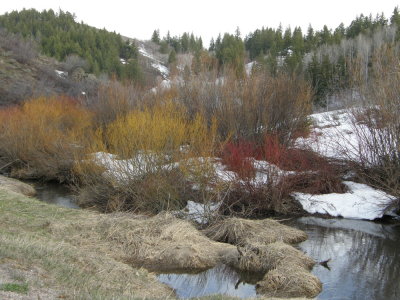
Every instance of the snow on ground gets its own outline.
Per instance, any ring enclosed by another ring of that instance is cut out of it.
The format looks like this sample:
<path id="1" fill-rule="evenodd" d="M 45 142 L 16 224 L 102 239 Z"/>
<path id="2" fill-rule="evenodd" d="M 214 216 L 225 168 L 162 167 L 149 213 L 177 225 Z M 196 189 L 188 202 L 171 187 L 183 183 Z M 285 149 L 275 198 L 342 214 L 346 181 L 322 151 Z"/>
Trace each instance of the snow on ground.
<path id="1" fill-rule="evenodd" d="M 169 69 L 160 63 L 152 63 L 151 66 L 155 69 L 159 71 L 164 78 L 164 79 L 168 77 L 169 73 Z"/>
<path id="2" fill-rule="evenodd" d="M 341 194 L 336 193 L 320 195 L 315 195 L 300 193 L 293 193 L 292 195 L 300 202 L 303 207 L 303 209 L 310 213 L 315 213 L 328 214 L 332 216 L 353 219 L 364 219 L 373 220 L 377 218 L 381 218 L 385 213 L 385 209 L 395 197 L 389 195 L 382 191 L 373 188 L 367 185 L 344 180 L 344 184 L 348 187 L 349 192 Z"/>
<path id="3" fill-rule="evenodd" d="M 215 203 L 203 204 L 192 201 L 188 201 L 185 209 L 183 209 L 183 212 L 187 218 L 196 222 L 200 224 L 206 224 L 211 216 L 217 212 L 221 204 L 222 203 Z"/>
<path id="4" fill-rule="evenodd" d="M 124 181 L 144 174 L 144 173 L 153 171 L 157 168 L 166 169 L 170 170 L 179 167 L 181 163 L 187 166 L 197 166 L 206 164 L 212 167 L 216 176 L 218 181 L 225 182 L 241 182 L 241 180 L 235 172 L 228 170 L 226 166 L 221 163 L 221 159 L 214 157 L 204 157 L 192 158 L 171 163 L 166 163 L 160 166 L 160 162 L 164 161 L 168 161 L 168 157 L 160 157 L 152 153 L 139 152 L 136 156 L 128 159 L 118 159 L 118 156 L 108 153 L 102 152 L 92 153 L 92 160 L 99 165 L 106 169 L 105 176 L 112 176 L 114 179 Z M 256 171 L 255 178 L 251 179 L 250 183 L 255 186 L 267 184 L 271 180 L 276 183 L 280 177 L 290 174 L 294 174 L 295 172 L 281 170 L 277 166 L 264 161 L 251 159 Z"/>
<path id="5" fill-rule="evenodd" d="M 302 147 L 311 147 L 316 152 L 323 156 L 340 159 L 357 159 L 357 153 L 359 146 L 356 134 L 354 132 L 354 126 L 349 112 L 345 110 L 337 110 L 328 112 L 313 114 L 310 116 L 314 124 L 310 137 L 306 138 L 300 138 L 296 141 L 296 145 Z"/>
<path id="6" fill-rule="evenodd" d="M 135 156 L 131 158 L 127 159 L 118 159 L 118 156 L 109 153 L 103 152 L 99 152 L 92 154 L 92 161 L 105 168 L 104 176 L 107 176 L 116 180 L 119 182 L 125 182 L 140 176 L 149 172 L 154 172 L 158 168 L 162 168 L 166 169 L 175 167 L 177 165 L 171 164 L 167 164 L 163 166 L 159 166 L 159 162 L 162 160 L 168 160 L 168 157 L 161 157 L 152 153 L 148 153 L 140 152 Z"/>

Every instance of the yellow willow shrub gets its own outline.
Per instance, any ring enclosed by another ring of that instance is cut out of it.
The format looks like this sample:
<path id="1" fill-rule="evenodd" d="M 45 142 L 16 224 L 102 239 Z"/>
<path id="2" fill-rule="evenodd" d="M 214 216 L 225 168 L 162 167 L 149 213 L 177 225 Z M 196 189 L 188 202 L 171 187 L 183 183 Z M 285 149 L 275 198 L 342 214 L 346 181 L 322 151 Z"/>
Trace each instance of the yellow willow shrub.
<path id="1" fill-rule="evenodd" d="M 76 156 L 82 156 L 91 140 L 92 127 L 91 122 L 92 118 L 91 114 L 77 104 L 74 100 L 64 97 L 56 97 L 48 98 L 42 97 L 25 102 L 21 107 L 6 108 L 0 112 L 0 153 L 4 160 L 16 163 L 12 165 L 15 176 L 26 177 L 40 177 L 63 180 L 68 177 Z"/>
<path id="2" fill-rule="evenodd" d="M 177 150 L 185 142 L 187 122 L 184 109 L 170 102 L 163 105 L 157 105 L 151 108 L 146 107 L 142 110 L 136 109 L 123 117 L 119 118 L 108 126 L 106 135 L 111 151 L 125 158 L 130 158 L 138 153 L 138 151 L 152 152 L 154 154 L 162 154 L 160 153 L 170 154 Z"/>
<path id="3" fill-rule="evenodd" d="M 106 152 L 110 152 L 117 156 L 112 156 L 108 154 L 97 154 L 106 157 L 106 163 L 99 168 L 94 161 L 85 160 L 75 167 L 83 185 L 80 189 L 80 203 L 85 206 L 94 206 L 103 211 L 125 210 L 157 213 L 162 210 L 184 208 L 187 200 L 204 199 L 206 194 L 199 195 L 203 190 L 192 190 L 193 185 L 200 187 L 206 187 L 206 181 L 212 178 L 213 169 L 209 159 L 200 156 L 208 157 L 212 156 L 217 140 L 217 123 L 215 119 L 209 125 L 200 113 L 190 120 L 186 111 L 181 105 L 171 102 L 165 102 L 132 111 L 125 116 L 117 119 L 108 126 L 105 133 L 98 133 L 99 137 L 106 137 Z"/>

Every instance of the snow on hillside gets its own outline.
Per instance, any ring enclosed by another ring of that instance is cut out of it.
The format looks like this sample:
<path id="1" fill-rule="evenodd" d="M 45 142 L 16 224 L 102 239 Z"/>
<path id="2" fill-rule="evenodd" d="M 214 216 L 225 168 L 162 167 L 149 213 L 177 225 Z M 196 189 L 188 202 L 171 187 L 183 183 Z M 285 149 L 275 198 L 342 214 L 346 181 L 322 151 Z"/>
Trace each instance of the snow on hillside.
<path id="1" fill-rule="evenodd" d="M 160 73 L 164 79 L 164 80 L 168 79 L 169 73 L 169 69 L 159 60 L 153 55 L 149 53 L 146 49 L 144 44 L 143 43 L 139 45 L 138 49 L 140 54 L 145 57 L 149 59 L 151 61 L 151 66 L 155 69 L 160 72 Z"/>

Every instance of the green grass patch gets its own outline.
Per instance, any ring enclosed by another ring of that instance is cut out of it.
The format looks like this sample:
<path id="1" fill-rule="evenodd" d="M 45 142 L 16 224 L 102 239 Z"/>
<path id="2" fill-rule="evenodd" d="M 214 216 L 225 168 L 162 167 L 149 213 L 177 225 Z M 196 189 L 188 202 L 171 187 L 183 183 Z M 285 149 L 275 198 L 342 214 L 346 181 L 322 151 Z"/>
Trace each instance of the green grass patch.
<path id="1" fill-rule="evenodd" d="M 28 284 L 26 283 L 7 283 L 0 285 L 0 290 L 4 291 L 17 293 L 22 294 L 27 294 L 28 290 Z"/>

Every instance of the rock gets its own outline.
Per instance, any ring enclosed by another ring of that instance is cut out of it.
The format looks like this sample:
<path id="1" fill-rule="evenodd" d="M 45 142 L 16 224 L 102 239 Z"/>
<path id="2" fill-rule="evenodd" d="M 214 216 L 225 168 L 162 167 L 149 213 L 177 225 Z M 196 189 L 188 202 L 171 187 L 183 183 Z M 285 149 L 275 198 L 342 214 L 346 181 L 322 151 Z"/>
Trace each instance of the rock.
<path id="1" fill-rule="evenodd" d="M 4 189 L 8 190 L 28 196 L 32 196 L 36 195 L 36 191 L 35 188 L 28 184 L 22 182 L 18 180 L 0 175 L 0 189 Z"/>

